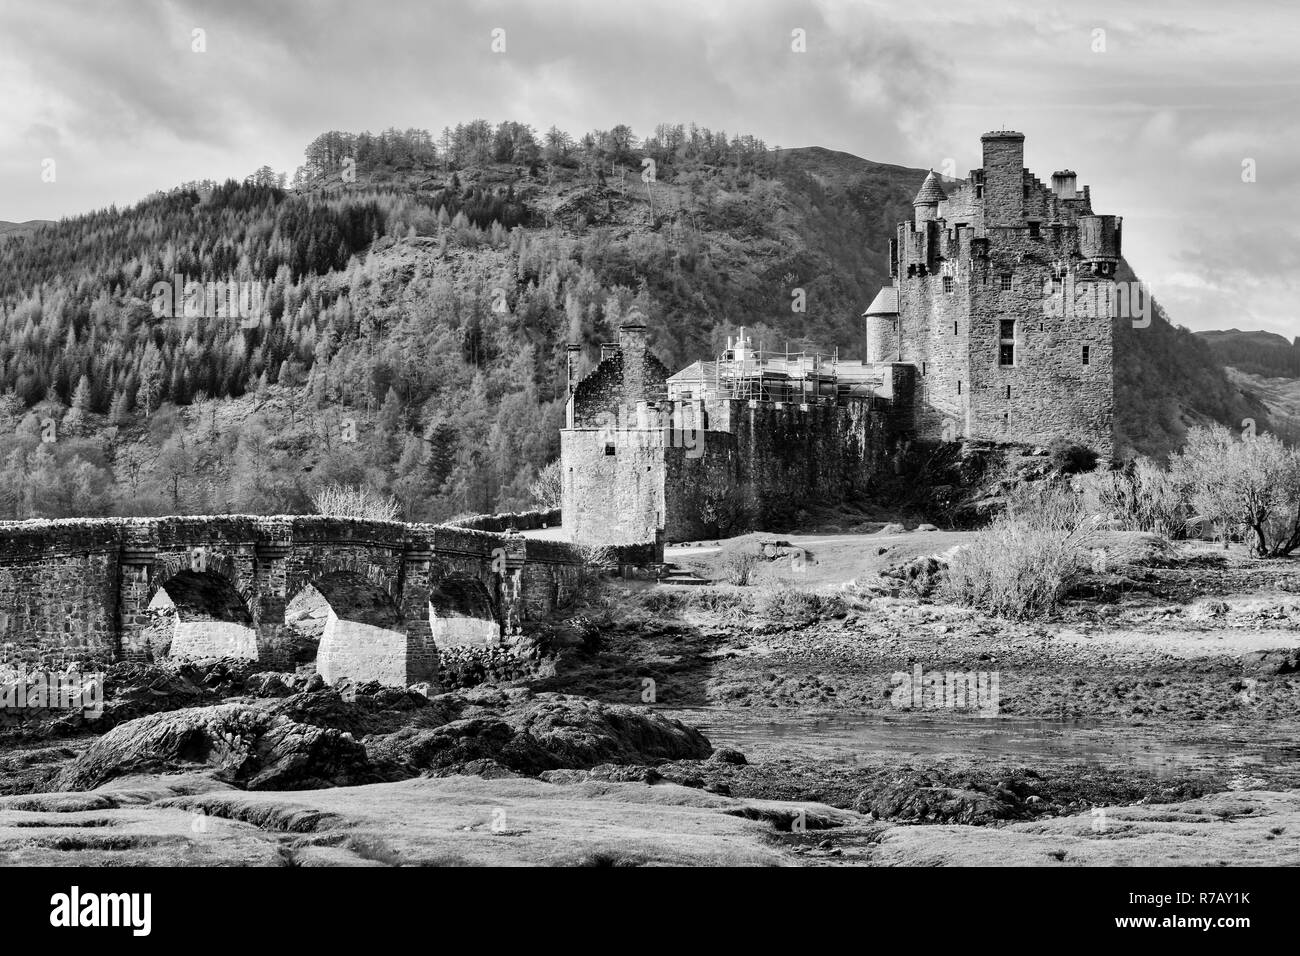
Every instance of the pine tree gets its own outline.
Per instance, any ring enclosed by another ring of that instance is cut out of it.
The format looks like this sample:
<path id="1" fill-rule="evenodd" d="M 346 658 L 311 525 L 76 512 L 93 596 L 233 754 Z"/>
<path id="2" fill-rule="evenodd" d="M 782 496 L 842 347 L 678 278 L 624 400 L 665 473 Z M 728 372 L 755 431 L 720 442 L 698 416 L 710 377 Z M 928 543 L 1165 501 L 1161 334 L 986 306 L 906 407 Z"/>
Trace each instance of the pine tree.
<path id="1" fill-rule="evenodd" d="M 129 420 L 130 405 L 127 391 L 118 391 L 114 396 L 110 407 L 109 416 L 110 423 L 117 426 L 125 425 Z"/>

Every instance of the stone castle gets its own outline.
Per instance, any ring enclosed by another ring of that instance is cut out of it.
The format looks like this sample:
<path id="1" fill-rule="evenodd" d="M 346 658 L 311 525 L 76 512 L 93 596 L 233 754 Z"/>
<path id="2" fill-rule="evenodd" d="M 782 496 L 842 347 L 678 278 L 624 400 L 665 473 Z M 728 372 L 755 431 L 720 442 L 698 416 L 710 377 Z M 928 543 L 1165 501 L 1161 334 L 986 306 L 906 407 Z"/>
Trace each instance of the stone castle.
<path id="1" fill-rule="evenodd" d="M 756 350 L 742 328 L 720 356 L 672 374 L 649 350 L 645 326 L 634 322 L 622 327 L 618 343 L 603 346 L 600 364 L 584 379 L 575 375 L 580 346 L 570 346 L 567 420 L 561 434 L 562 510 L 566 529 L 579 544 L 628 544 L 688 540 L 740 532 L 789 516 L 805 501 L 835 502 L 858 497 L 901 445 L 969 438 L 1038 445 L 1060 438 L 1093 448 L 1104 461 L 1113 454 L 1112 318 L 1122 300 L 1114 278 L 1120 258 L 1121 218 L 1092 212 L 1089 187 L 1077 188 L 1074 171 L 1055 172 L 1049 188 L 1024 168 L 1023 133 L 995 130 L 982 136 L 983 165 L 963 180 L 945 183 L 931 171 L 914 199 L 915 218 L 899 225 L 890 246 L 891 285 L 881 289 L 865 313 L 866 361 Z"/>

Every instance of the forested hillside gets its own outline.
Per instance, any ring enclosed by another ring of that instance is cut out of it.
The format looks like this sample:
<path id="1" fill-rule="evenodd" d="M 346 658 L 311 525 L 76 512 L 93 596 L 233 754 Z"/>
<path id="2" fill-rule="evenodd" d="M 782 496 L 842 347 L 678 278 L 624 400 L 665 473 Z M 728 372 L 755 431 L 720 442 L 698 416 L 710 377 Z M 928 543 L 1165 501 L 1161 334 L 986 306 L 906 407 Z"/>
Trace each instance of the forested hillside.
<path id="1" fill-rule="evenodd" d="M 418 130 L 318 136 L 292 180 L 265 167 L 241 182 L 185 184 L 132 206 L 75 217 L 0 244 L 0 518 L 86 514 L 303 511 L 322 482 L 360 483 L 396 497 L 409 520 L 444 520 L 460 513 L 529 508 L 532 479 L 558 453 L 565 343 L 583 342 L 588 365 L 629 313 L 645 317 L 656 352 L 673 368 L 718 352 L 727 334 L 744 324 L 759 343 L 862 353 L 861 311 L 887 276 L 887 242 L 925 173 L 820 149 L 770 149 L 762 141 L 693 127 L 662 126 L 641 142 L 625 126 L 573 138 L 554 128 L 539 137 L 522 124 L 474 122 L 434 135 Z M 1151 331 L 1120 333 L 1117 393 L 1122 447 L 1163 451 L 1197 415 L 1232 421 L 1246 404 L 1201 342 L 1163 322 Z M 181 298 L 173 314 L 159 314 L 157 282 L 244 282 L 265 307 L 251 322 Z"/>
<path id="2" fill-rule="evenodd" d="M 1218 422 L 1238 431 L 1249 417 L 1261 431 L 1271 425 L 1267 410 L 1256 394 L 1231 381 L 1219 359 L 1204 340 L 1186 328 L 1174 325 L 1156 300 L 1149 326 L 1135 328 L 1131 319 L 1117 319 L 1114 324 L 1115 348 L 1115 425 L 1117 454 L 1124 458 L 1140 453 L 1160 459 L 1181 446 L 1189 426 Z M 1127 283 L 1138 279 L 1127 262 L 1121 262 L 1116 278 Z"/>
<path id="3" fill-rule="evenodd" d="M 1275 333 L 1232 329 L 1224 331 L 1207 331 L 1198 333 L 1221 363 L 1253 375 L 1278 378 L 1300 378 L 1300 337 L 1290 341 Z"/>

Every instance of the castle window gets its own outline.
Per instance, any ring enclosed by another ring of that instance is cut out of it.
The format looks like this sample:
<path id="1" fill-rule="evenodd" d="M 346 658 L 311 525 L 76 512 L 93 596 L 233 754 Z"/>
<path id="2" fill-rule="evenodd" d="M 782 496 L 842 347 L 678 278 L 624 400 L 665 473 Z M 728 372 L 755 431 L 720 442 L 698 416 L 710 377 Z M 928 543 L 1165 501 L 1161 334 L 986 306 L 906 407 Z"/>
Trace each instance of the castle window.
<path id="1" fill-rule="evenodd" d="M 1015 320 L 1004 319 L 1000 321 L 999 364 L 1003 366 L 1015 366 Z"/>
<path id="2" fill-rule="evenodd" d="M 955 319 L 953 325 L 953 332 L 954 336 L 958 335 L 958 323 Z"/>
<path id="3" fill-rule="evenodd" d="M 984 188 L 983 184 L 977 184 L 975 188 L 975 199 L 982 199 L 984 194 Z"/>
<path id="4" fill-rule="evenodd" d="M 999 287 L 1001 291 L 1010 291 L 1012 288 L 1012 274 L 1001 274 L 999 277 Z"/>
<path id="5" fill-rule="evenodd" d="M 960 395 L 962 394 L 962 384 L 959 379 L 956 384 L 957 384 L 957 394 Z"/>
<path id="6" fill-rule="evenodd" d="M 1006 387 L 1006 397 L 1009 401 L 1011 398 L 1011 386 L 1009 383 Z"/>
<path id="7" fill-rule="evenodd" d="M 1036 239 L 1040 238 L 1040 223 L 1031 221 L 1028 226 L 1029 230 L 1029 237 L 1032 239 Z"/>
<path id="8" fill-rule="evenodd" d="M 922 363 L 922 367 L 921 371 L 923 376 L 927 375 L 926 374 L 927 368 L 927 364 L 924 360 Z"/>
<path id="9" fill-rule="evenodd" d="M 614 456 L 616 452 L 615 451 L 615 445 L 611 444 L 605 444 L 605 456 Z"/>
<path id="10" fill-rule="evenodd" d="M 954 285 L 953 277 L 945 275 L 943 278 L 943 291 L 946 293 L 950 293 L 953 291 Z"/>
<path id="11" fill-rule="evenodd" d="M 1082 348 L 1082 365 L 1090 365 L 1090 347 L 1085 344 Z"/>

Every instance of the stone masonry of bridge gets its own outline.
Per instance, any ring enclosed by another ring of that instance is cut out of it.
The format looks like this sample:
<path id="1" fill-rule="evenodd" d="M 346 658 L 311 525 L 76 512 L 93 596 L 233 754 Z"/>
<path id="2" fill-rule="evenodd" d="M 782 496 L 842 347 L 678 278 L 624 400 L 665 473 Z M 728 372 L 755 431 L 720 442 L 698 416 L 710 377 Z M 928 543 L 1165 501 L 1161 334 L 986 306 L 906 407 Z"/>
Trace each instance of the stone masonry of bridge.
<path id="1" fill-rule="evenodd" d="M 329 623 L 318 650 L 317 668 L 328 679 L 376 680 L 395 686 L 436 679 L 438 645 L 493 644 L 519 632 L 523 621 L 542 617 L 568 600 L 580 569 L 571 548 L 563 543 L 444 526 L 310 516 L 225 516 L 136 519 L 73 519 L 0 523 L 0 641 L 7 661 L 49 665 L 72 661 L 144 660 L 158 655 L 156 618 L 148 608 L 159 589 L 167 586 L 183 616 L 200 603 L 208 608 L 187 630 L 184 648 L 172 647 L 173 656 L 239 656 L 257 659 L 269 669 L 290 669 L 292 649 L 285 614 L 287 603 L 310 584 L 329 601 Z"/>

